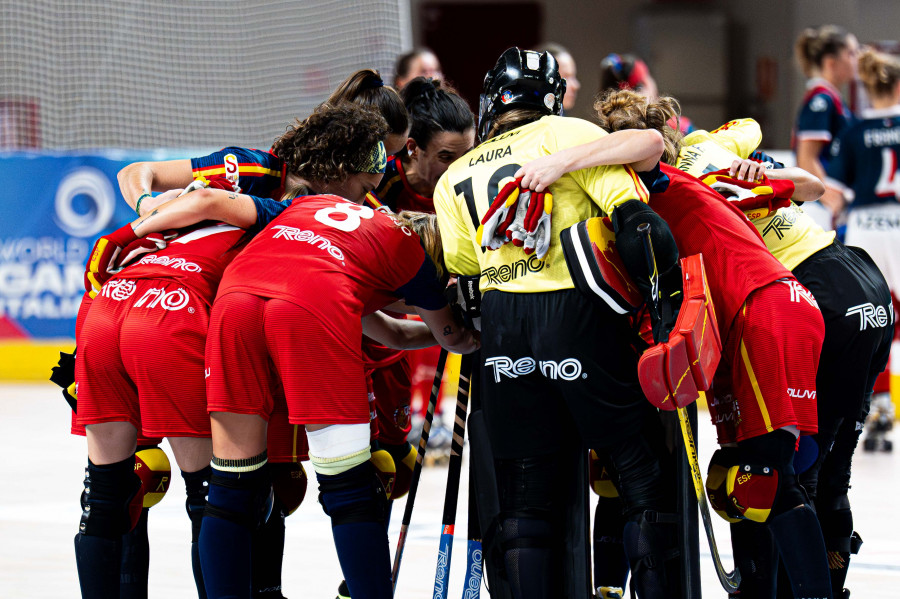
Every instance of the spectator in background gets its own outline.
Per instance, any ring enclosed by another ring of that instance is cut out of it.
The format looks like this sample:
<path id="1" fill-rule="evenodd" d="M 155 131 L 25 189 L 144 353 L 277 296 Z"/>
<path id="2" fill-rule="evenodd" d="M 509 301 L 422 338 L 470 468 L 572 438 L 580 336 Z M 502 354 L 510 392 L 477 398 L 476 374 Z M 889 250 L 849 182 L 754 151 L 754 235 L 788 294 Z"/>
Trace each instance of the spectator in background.
<path id="1" fill-rule="evenodd" d="M 577 73 L 576 64 L 570 52 L 562 46 L 553 42 L 547 42 L 536 49 L 541 52 L 548 52 L 556 58 L 560 76 L 566 80 L 566 90 L 563 100 L 563 109 L 566 113 L 574 108 L 577 98 L 577 94 L 581 86 L 580 82 L 577 78 Z"/>
<path id="2" fill-rule="evenodd" d="M 395 68 L 394 88 L 399 92 L 408 82 L 417 77 L 423 77 L 438 80 L 443 78 L 440 62 L 436 56 L 429 48 L 416 48 L 400 56 L 397 61 Z"/>
<path id="3" fill-rule="evenodd" d="M 829 213 L 818 212 L 814 206 L 803 207 L 827 230 L 832 229 L 834 220 L 845 208 L 845 200 L 840 190 L 826 182 L 826 170 L 830 157 L 832 143 L 853 121 L 852 112 L 843 104 L 840 94 L 840 88 L 855 79 L 857 68 L 858 43 L 856 37 L 839 26 L 827 25 L 817 28 L 807 28 L 799 36 L 795 45 L 795 54 L 802 71 L 808 79 L 793 138 L 797 166 L 812 173 L 826 183 L 826 191 L 821 200 L 821 204 Z"/>
<path id="4" fill-rule="evenodd" d="M 659 96 L 658 86 L 655 80 L 651 75 L 645 62 L 633 54 L 621 54 L 611 53 L 601 61 L 600 74 L 600 88 L 598 96 L 602 97 L 611 90 L 618 90 L 631 89 L 647 97 L 649 102 L 656 102 Z M 696 129 L 690 119 L 683 116 L 678 115 L 666 124 L 685 135 Z"/>

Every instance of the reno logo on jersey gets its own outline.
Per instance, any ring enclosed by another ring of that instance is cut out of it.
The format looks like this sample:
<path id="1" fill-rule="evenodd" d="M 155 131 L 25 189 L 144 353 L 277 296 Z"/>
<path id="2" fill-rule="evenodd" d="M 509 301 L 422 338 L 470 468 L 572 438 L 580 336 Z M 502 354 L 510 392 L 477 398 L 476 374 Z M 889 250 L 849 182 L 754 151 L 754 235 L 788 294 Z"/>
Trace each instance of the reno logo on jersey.
<path id="1" fill-rule="evenodd" d="M 330 240 L 308 230 L 303 230 L 293 227 L 277 225 L 272 228 L 279 230 L 272 239 L 286 239 L 294 241 L 306 242 L 313 246 L 326 251 L 333 257 L 341 261 L 345 260 L 343 252 L 338 247 L 334 246 Z"/>
<path id="2" fill-rule="evenodd" d="M 570 358 L 557 362 L 552 360 L 544 360 L 538 361 L 530 357 L 525 357 L 514 360 L 505 356 L 498 356 L 485 359 L 485 365 L 494 369 L 495 382 L 500 383 L 501 375 L 510 378 L 527 375 L 538 369 L 544 377 L 554 380 L 560 379 L 570 381 L 580 378 L 587 378 L 587 375 L 582 373 L 582 366 L 579 360 Z"/>

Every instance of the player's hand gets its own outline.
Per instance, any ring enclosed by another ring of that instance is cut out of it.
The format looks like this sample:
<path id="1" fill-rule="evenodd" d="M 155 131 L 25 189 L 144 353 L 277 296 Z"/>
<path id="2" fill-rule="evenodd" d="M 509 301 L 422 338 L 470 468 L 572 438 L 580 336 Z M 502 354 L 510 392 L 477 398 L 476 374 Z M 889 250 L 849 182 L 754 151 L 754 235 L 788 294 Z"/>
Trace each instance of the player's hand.
<path id="1" fill-rule="evenodd" d="M 765 163 L 754 161 L 756 160 L 746 159 L 735 159 L 728 171 L 730 176 L 738 180 L 745 181 L 760 181 L 764 176 L 767 167 Z"/>
<path id="2" fill-rule="evenodd" d="M 511 239 L 507 232 L 517 215 L 520 191 L 518 179 L 508 183 L 501 189 L 481 221 L 480 236 L 480 246 L 496 251 Z M 524 212 L 520 218 L 524 219 Z"/>
<path id="3" fill-rule="evenodd" d="M 527 163 L 518 170 L 515 175 L 515 179 L 521 179 L 520 184 L 521 188 L 527 188 L 539 192 L 543 191 L 558 180 L 566 172 L 565 167 L 556 155 L 547 155 L 536 159 Z"/>
<path id="4" fill-rule="evenodd" d="M 116 261 L 123 249 L 138 239 L 130 223 L 113 232 L 100 238 L 96 241 L 89 257 L 84 276 L 84 283 L 86 291 L 94 298 L 105 282 L 117 272 Z"/>
<path id="5" fill-rule="evenodd" d="M 130 264 L 145 254 L 155 252 L 166 248 L 168 243 L 177 237 L 178 233 L 173 230 L 169 231 L 149 234 L 132 242 L 122 249 L 117 258 L 114 267 L 113 272 L 117 272 L 126 266 Z"/>

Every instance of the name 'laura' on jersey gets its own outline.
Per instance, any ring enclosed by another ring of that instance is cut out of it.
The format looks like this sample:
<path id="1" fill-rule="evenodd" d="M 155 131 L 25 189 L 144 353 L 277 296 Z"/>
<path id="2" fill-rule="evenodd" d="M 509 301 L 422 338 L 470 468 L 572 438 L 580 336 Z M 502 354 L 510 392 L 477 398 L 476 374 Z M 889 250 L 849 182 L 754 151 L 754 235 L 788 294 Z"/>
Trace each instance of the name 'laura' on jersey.
<path id="1" fill-rule="evenodd" d="M 546 292 L 574 287 L 559 243 L 554 241 L 544 259 L 525 255 L 521 248 L 508 243 L 496 251 L 483 250 L 479 244 L 477 231 L 481 220 L 504 183 L 512 179 L 522 164 L 565 148 L 593 141 L 609 134 L 595 125 L 581 119 L 553 116 L 547 116 L 486 141 L 453 163 L 437 184 L 433 198 L 441 231 L 445 261 L 451 272 L 464 275 L 481 275 L 480 286 L 482 292 L 493 289 L 516 293 Z M 647 190 L 631 169 L 616 165 L 585 169 L 564 175 L 550 189 L 554 197 L 551 239 L 558 239 L 560 231 L 590 217 L 611 213 L 614 206 L 631 199 L 649 200 Z"/>

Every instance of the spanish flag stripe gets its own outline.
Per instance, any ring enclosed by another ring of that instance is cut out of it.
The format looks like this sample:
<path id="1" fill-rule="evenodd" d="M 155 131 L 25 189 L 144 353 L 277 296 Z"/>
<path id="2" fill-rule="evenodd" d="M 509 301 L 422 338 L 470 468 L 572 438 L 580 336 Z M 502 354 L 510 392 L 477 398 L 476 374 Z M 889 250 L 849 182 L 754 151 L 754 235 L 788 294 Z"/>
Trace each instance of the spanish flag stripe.
<path id="1" fill-rule="evenodd" d="M 747 372 L 763 419 L 766 427 L 767 432 L 774 432 L 771 422 L 759 384 L 750 361 L 749 356 L 743 338 L 740 343 L 740 349 L 743 362 Z"/>
<path id="2" fill-rule="evenodd" d="M 649 203 L 649 197 L 648 193 L 638 177 L 631 167 L 625 166 L 625 168 L 634 183 L 635 187 L 638 197 L 638 199 L 644 203 Z"/>

